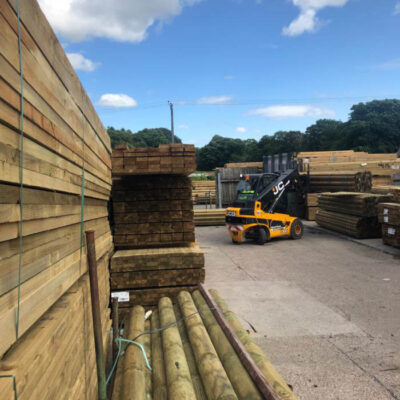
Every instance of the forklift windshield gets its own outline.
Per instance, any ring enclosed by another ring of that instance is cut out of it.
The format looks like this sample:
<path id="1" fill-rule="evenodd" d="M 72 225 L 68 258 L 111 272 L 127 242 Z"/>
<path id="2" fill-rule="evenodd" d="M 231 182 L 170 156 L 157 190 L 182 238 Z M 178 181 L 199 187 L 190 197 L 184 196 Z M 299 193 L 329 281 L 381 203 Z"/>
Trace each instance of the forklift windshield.
<path id="1" fill-rule="evenodd" d="M 253 196 L 258 194 L 257 191 L 259 180 L 259 176 L 251 176 L 247 175 L 243 177 L 242 177 L 237 186 L 237 200 L 240 201 L 244 201 L 253 199 Z"/>

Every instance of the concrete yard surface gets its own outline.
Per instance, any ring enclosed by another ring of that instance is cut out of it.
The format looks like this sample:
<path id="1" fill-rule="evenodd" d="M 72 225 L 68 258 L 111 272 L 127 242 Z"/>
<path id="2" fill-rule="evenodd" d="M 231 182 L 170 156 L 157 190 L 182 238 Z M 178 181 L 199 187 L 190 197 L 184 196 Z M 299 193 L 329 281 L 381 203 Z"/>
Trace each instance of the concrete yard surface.
<path id="1" fill-rule="evenodd" d="M 304 237 L 300 240 L 281 239 L 272 241 L 262 246 L 249 242 L 238 245 L 233 245 L 225 227 L 196 227 L 196 236 L 200 246 L 206 253 L 206 288 L 216 288 L 247 328 L 252 332 L 252 336 L 293 389 L 300 400 L 371 400 L 400 399 L 400 257 L 379 250 L 379 246 L 362 244 L 311 226 L 306 226 Z"/>

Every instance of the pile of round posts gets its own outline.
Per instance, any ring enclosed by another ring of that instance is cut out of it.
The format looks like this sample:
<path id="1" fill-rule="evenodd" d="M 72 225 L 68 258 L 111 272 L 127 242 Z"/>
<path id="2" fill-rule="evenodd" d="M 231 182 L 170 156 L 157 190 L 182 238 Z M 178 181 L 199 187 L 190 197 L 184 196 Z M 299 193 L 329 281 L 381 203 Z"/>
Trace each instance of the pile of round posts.
<path id="1" fill-rule="evenodd" d="M 242 362 L 201 292 L 197 290 L 191 294 L 185 291 L 180 292 L 175 303 L 169 298 L 162 298 L 149 319 L 145 321 L 145 312 L 141 306 L 136 306 L 132 309 L 124 331 L 124 336 L 131 340 L 135 340 L 143 345 L 152 370 L 148 369 L 141 349 L 133 344 L 125 347 L 118 364 L 112 400 L 143 400 L 147 399 L 162 400 L 207 400 L 261 400 L 265 398 L 261 393 Z M 253 341 L 223 300 L 213 291 L 212 296 L 231 327 L 270 385 L 273 390 L 269 399 L 297 399 L 289 387 L 266 358 L 261 350 Z"/>
<path id="2" fill-rule="evenodd" d="M 372 185 L 372 176 L 370 172 L 316 172 L 311 174 L 310 175 L 310 189 L 314 192 L 336 192 L 340 191 L 355 192 L 370 192 Z"/>

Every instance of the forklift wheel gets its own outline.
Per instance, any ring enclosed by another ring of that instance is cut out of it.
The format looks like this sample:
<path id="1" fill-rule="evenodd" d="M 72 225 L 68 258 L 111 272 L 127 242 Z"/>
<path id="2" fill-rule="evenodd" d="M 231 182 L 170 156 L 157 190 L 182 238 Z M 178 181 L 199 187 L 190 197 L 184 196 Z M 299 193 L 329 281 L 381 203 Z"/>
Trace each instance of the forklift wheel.
<path id="1" fill-rule="evenodd" d="M 291 228 L 290 237 L 295 240 L 295 239 L 299 239 L 302 238 L 304 230 L 303 224 L 302 223 L 299 219 L 295 219 L 292 224 Z"/>
<path id="2" fill-rule="evenodd" d="M 267 242 L 267 238 L 268 239 L 266 230 L 262 228 L 259 229 L 259 234 L 257 240 L 256 239 L 257 244 L 262 245 L 263 245 Z"/>
<path id="3" fill-rule="evenodd" d="M 232 243 L 238 245 L 242 244 L 241 243 L 241 242 L 236 241 L 233 239 L 232 238 Z"/>

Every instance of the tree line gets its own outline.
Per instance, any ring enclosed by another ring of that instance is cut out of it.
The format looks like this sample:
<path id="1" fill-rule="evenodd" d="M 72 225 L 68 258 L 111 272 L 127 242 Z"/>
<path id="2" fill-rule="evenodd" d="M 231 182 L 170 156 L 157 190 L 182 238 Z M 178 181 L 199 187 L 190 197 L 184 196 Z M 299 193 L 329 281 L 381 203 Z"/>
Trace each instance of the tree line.
<path id="1" fill-rule="evenodd" d="M 264 135 L 260 140 L 250 139 L 235 139 L 215 135 L 208 144 L 201 148 L 197 149 L 197 162 L 198 170 L 207 171 L 231 162 L 262 161 L 263 156 L 286 152 L 340 150 L 348 150 L 363 151 L 373 153 L 391 153 L 399 151 L 400 139 L 400 100 L 394 99 L 390 100 L 377 100 L 353 105 L 347 122 L 330 119 L 320 119 L 303 131 L 279 131 L 272 135 Z M 156 147 L 160 143 L 170 143 L 171 135 L 170 130 L 163 128 L 147 129 L 134 133 L 128 130 L 116 130 L 110 126 L 108 130 L 112 141 L 112 145 L 125 144 L 136 147 Z M 181 139 L 175 136 L 175 142 L 180 143 Z"/>

